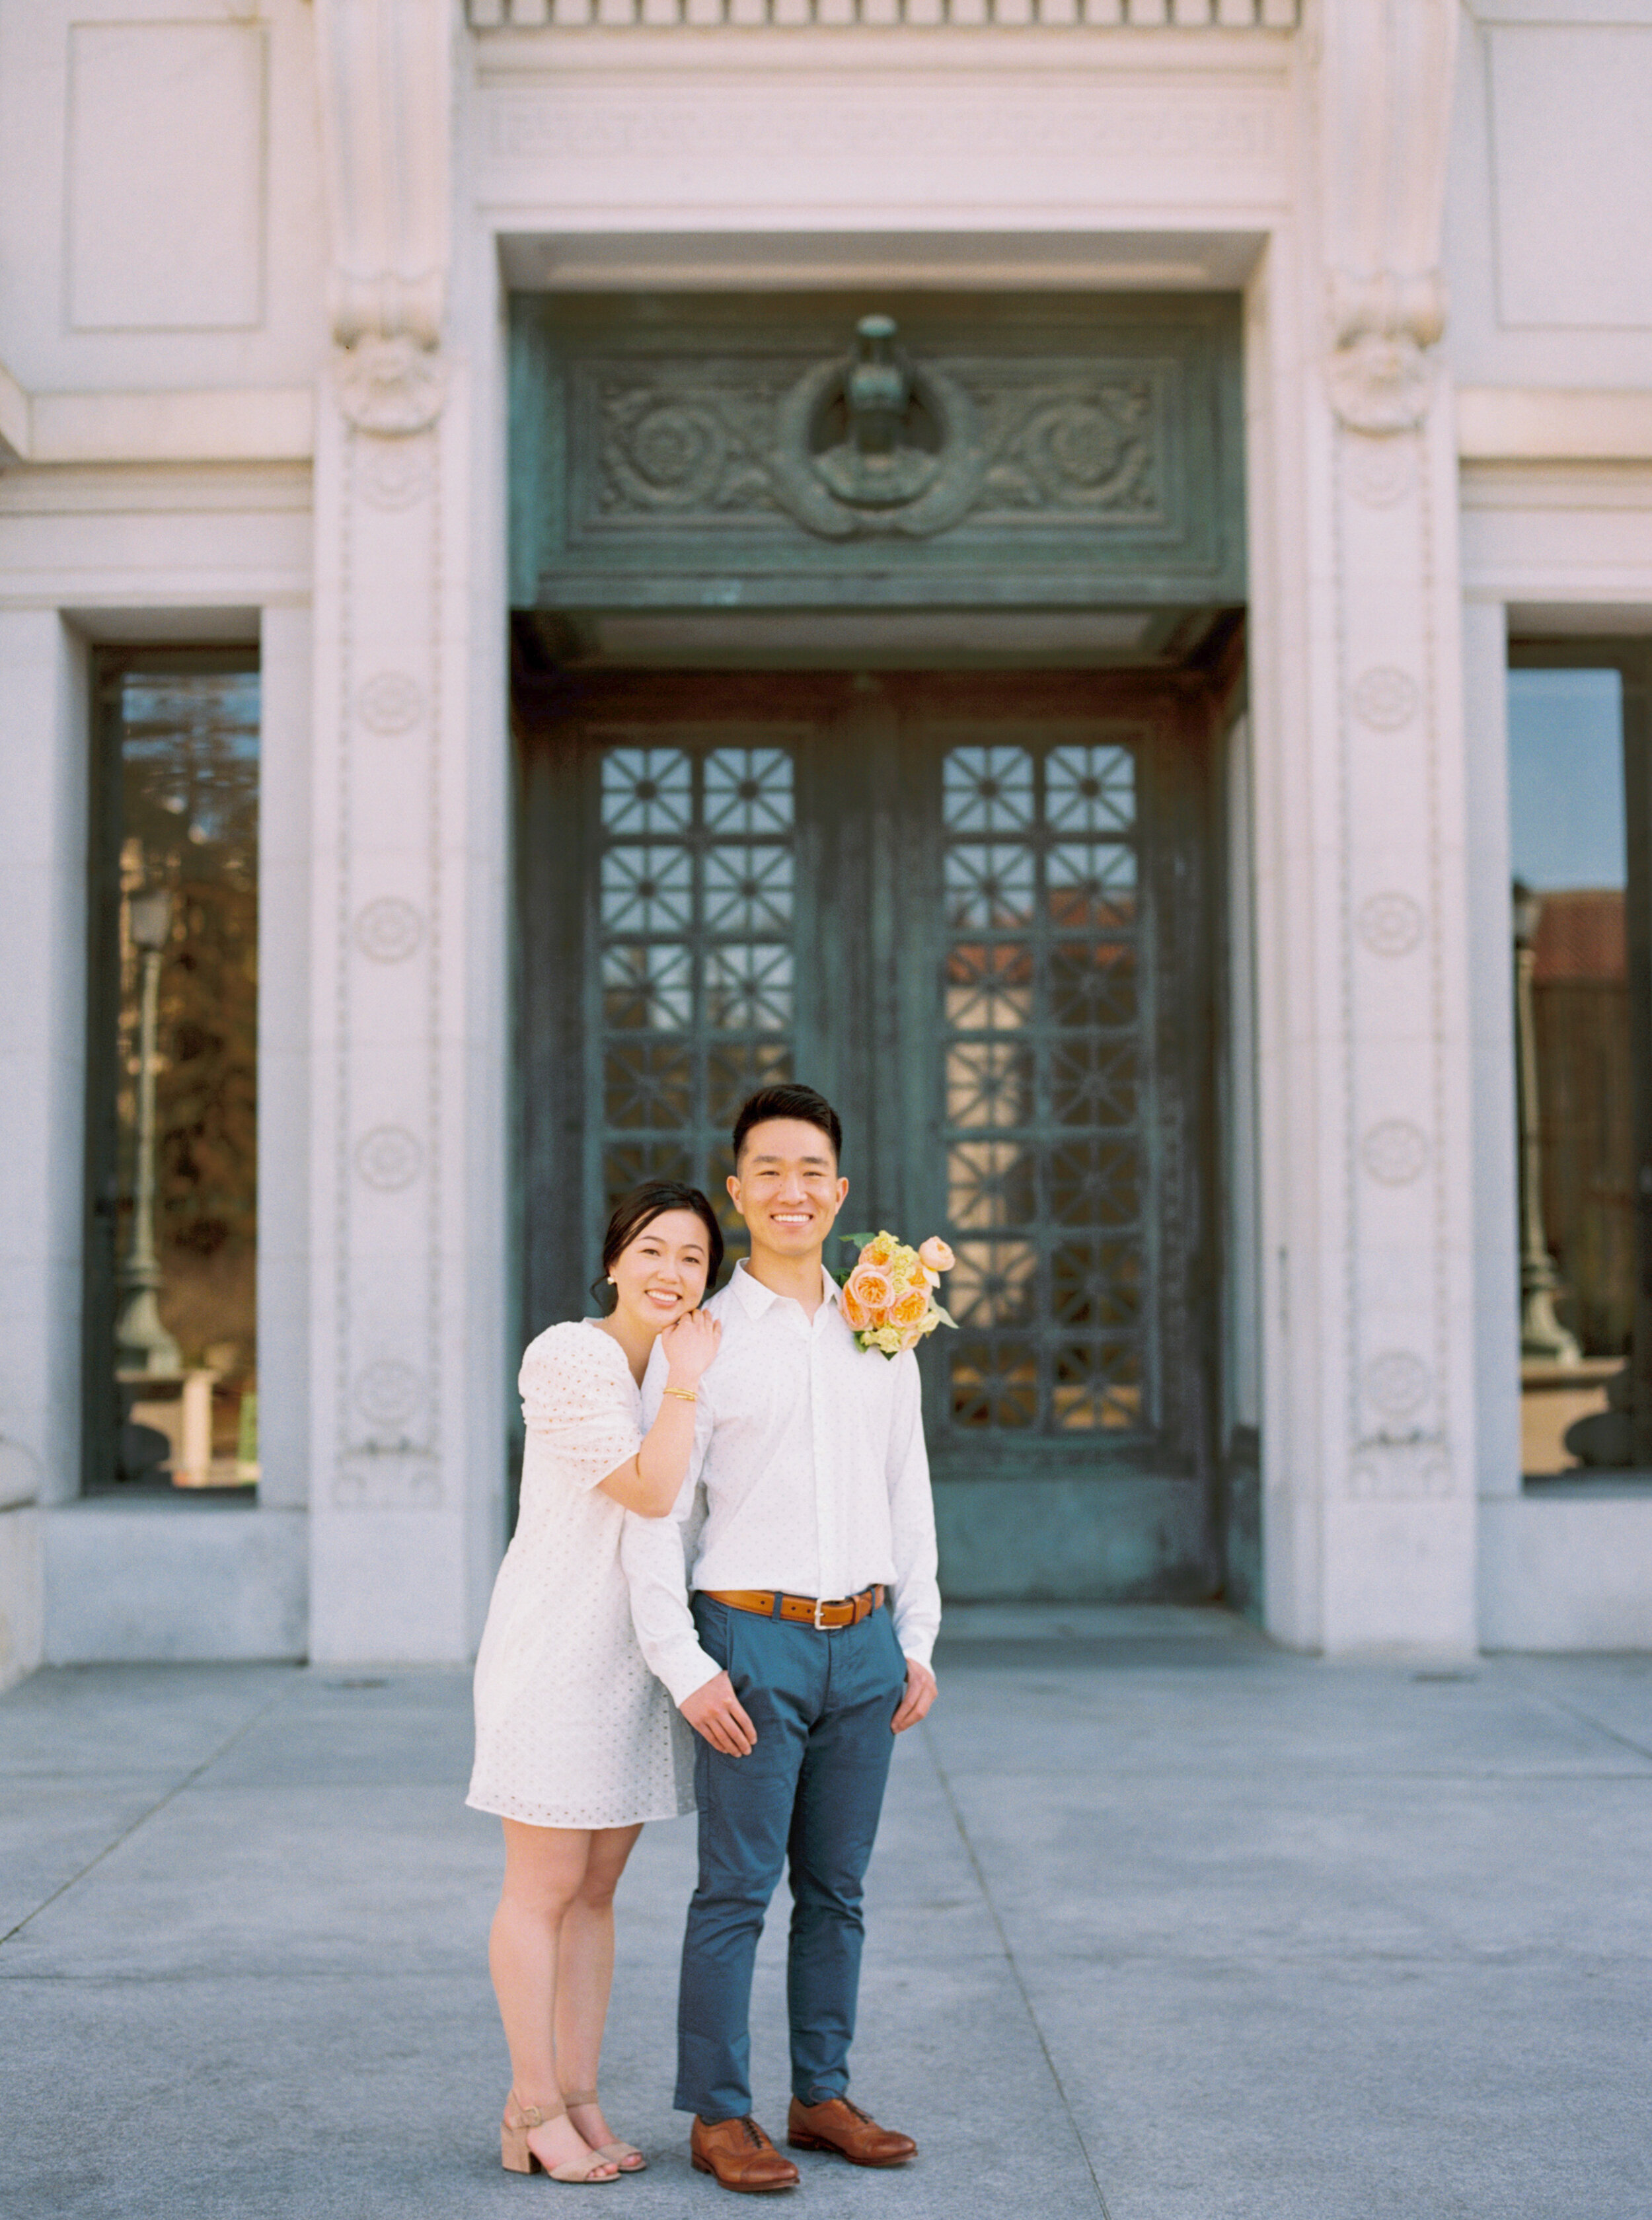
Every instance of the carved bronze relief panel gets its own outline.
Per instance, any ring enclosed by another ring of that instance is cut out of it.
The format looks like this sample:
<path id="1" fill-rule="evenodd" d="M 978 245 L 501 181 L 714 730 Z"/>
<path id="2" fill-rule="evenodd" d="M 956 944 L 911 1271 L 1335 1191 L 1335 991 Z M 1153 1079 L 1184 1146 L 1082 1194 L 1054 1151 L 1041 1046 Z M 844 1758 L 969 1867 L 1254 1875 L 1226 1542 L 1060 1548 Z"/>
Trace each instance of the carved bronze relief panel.
<path id="1" fill-rule="evenodd" d="M 920 296 L 871 308 L 849 296 L 647 297 L 518 296 L 512 304 L 514 602 L 571 612 L 624 608 L 1143 605 L 1241 601 L 1244 593 L 1237 313 L 1222 296 L 1136 299 Z"/>

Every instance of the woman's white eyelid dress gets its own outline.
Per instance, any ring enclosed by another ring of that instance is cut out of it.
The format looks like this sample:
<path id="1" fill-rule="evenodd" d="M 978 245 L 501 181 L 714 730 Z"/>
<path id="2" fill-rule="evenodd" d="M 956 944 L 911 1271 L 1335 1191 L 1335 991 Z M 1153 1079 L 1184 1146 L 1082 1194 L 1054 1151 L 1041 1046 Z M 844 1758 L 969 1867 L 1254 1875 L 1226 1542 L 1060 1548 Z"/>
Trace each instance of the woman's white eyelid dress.
<path id="1" fill-rule="evenodd" d="M 516 1530 L 496 1580 L 475 1670 L 476 1757 L 467 1800 L 471 1806 L 534 1825 L 593 1830 L 677 1816 L 694 1809 L 692 1737 L 664 1686 L 647 1670 L 634 1635 L 619 1550 L 626 1512 L 598 1484 L 641 1446 L 640 1396 L 620 1345 L 593 1320 L 554 1325 L 527 1347 L 519 1377 L 527 1430 L 521 1505 Z"/>

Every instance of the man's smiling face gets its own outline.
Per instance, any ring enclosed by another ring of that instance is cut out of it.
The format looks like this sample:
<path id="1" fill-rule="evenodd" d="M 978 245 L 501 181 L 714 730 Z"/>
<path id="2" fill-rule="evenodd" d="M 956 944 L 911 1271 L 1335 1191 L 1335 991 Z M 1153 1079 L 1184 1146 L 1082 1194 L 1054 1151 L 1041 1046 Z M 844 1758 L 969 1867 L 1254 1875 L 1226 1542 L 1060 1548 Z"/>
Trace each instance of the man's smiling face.
<path id="1" fill-rule="evenodd" d="M 819 1127 L 801 1119 L 776 1119 L 754 1125 L 746 1134 L 737 1173 L 728 1180 L 728 1192 L 751 1235 L 753 1244 L 781 1257 L 801 1257 L 820 1250 L 848 1192 L 848 1182 L 839 1176 L 830 1138 Z"/>

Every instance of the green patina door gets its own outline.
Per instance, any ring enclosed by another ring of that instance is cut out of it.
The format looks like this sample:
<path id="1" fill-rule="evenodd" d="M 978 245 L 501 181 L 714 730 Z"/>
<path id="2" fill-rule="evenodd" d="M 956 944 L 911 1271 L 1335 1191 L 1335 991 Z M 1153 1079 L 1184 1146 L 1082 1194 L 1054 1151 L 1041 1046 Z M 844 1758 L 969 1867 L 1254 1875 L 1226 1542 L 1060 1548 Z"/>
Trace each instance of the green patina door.
<path id="1" fill-rule="evenodd" d="M 945 1296 L 959 1326 L 922 1352 L 946 1588 L 955 1596 L 1188 1596 L 1212 1592 L 1213 1094 L 1206 695 L 1191 681 L 1132 674 L 564 673 L 520 685 L 526 1331 L 584 1308 L 610 1198 L 645 1175 L 688 1176 L 722 1198 L 730 1122 L 744 1094 L 769 1078 L 794 1075 L 823 1088 L 845 1117 L 849 1224 L 947 1236 L 958 1257 Z"/>
<path id="2" fill-rule="evenodd" d="M 850 1225 L 947 1234 L 959 1259 L 947 1295 L 960 1325 L 923 1351 L 946 1589 L 955 1596 L 1117 1597 L 1213 1593 L 1213 1044 L 1207 758 L 1213 695 L 1203 680 L 1244 596 L 1238 302 L 1219 296 L 926 293 L 516 296 L 511 306 L 511 596 L 518 622 L 525 1329 L 583 1308 L 609 1197 L 651 1171 L 689 1176 L 721 1194 L 731 1119 L 751 1088 L 784 1073 L 822 1088 L 845 1119 Z M 1088 668 L 1028 673 L 1037 657 Z"/>

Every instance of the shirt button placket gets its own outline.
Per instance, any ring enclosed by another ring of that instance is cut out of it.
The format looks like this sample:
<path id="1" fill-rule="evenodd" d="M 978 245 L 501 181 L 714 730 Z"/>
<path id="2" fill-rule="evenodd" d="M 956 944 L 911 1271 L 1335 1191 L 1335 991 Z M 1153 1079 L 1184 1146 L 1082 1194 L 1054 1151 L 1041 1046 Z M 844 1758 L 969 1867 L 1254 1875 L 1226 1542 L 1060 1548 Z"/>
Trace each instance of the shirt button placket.
<path id="1" fill-rule="evenodd" d="M 826 1306 L 823 1306 L 812 1331 L 809 1357 L 812 1439 L 814 1456 L 817 1535 L 821 1599 L 832 1600 L 845 1593 L 839 1528 L 838 1479 L 832 1450 L 829 1415 L 831 1387 L 827 1361 Z"/>

